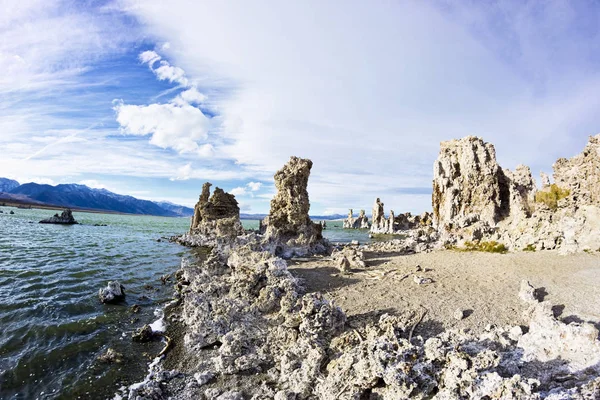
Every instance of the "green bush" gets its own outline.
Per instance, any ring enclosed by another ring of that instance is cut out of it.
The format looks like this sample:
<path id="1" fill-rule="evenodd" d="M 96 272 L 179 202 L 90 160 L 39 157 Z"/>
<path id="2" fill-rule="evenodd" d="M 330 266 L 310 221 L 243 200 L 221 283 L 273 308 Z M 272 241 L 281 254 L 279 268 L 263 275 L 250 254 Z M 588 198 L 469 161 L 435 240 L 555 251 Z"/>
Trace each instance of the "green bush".
<path id="1" fill-rule="evenodd" d="M 536 251 L 536 249 L 534 245 L 532 244 L 528 244 L 524 249 L 523 247 L 523 251 L 534 252 Z"/>
<path id="2" fill-rule="evenodd" d="M 570 194 L 570 190 L 560 188 L 555 184 L 551 184 L 548 191 L 540 191 L 536 193 L 535 198 L 535 202 L 546 204 L 550 209 L 555 210 L 558 208 L 558 201 L 565 198 Z"/>
<path id="3" fill-rule="evenodd" d="M 506 253 L 508 250 L 504 244 L 499 243 L 495 241 L 490 241 L 474 242 L 466 241 L 463 248 L 457 248 L 457 250 L 462 251 L 476 251 L 494 253 Z"/>

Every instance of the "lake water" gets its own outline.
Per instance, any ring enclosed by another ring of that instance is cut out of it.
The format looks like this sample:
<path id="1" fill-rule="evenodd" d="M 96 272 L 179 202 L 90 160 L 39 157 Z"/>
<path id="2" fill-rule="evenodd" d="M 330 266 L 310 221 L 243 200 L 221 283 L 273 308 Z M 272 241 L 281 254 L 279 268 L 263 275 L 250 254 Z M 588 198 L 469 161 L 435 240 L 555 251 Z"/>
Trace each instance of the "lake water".
<path id="1" fill-rule="evenodd" d="M 160 276 L 176 272 L 183 257 L 194 257 L 188 249 L 161 239 L 185 232 L 189 227 L 190 218 L 172 218 L 84 213 L 73 213 L 81 225 L 67 226 L 39 224 L 39 220 L 52 216 L 55 211 L 0 207 L 0 284 L 0 399 L 99 399 L 112 398 L 119 388 L 143 380 L 149 363 L 162 348 L 162 343 L 141 344 L 132 342 L 131 334 L 135 329 L 158 319 L 157 313 L 172 296 L 172 284 L 162 285 Z M 96 293 L 110 280 L 119 280 L 126 288 L 126 301 L 118 305 L 102 305 Z M 342 230 L 340 221 L 328 221 L 324 236 L 333 241 L 348 242 L 355 239 L 364 242 L 369 240 L 367 231 Z M 110 347 L 123 354 L 124 362 L 120 364 L 103 364 L 96 359 Z M 245 228 L 258 228 L 258 221 L 243 221 Z M 135 303 L 142 309 L 136 314 L 130 309 Z"/>

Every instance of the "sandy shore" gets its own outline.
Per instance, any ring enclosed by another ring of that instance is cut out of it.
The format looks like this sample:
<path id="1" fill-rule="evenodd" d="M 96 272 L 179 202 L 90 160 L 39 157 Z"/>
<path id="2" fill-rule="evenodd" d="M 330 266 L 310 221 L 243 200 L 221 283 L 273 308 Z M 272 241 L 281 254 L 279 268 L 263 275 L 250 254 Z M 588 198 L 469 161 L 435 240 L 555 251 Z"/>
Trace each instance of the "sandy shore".
<path id="1" fill-rule="evenodd" d="M 523 305 L 518 296 L 519 286 L 522 279 L 527 279 L 536 287 L 540 288 L 544 299 L 554 304 L 555 315 L 565 322 L 578 321 L 588 321 L 600 328 L 600 255 L 586 253 L 564 256 L 551 252 L 496 254 L 473 252 L 438 251 L 430 253 L 403 255 L 388 253 L 365 253 L 366 269 L 353 269 L 351 274 L 341 276 L 332 261 L 326 258 L 289 262 L 289 270 L 296 276 L 302 279 L 309 292 L 321 291 L 343 309 L 348 317 L 348 325 L 357 328 L 387 312 L 391 314 L 407 313 L 417 319 L 427 310 L 423 320 L 414 332 L 427 338 L 449 328 L 469 328 L 476 332 L 482 332 L 489 323 L 499 326 L 520 324 L 527 325 L 522 315 Z M 432 283 L 418 285 L 414 280 L 415 275 L 432 279 Z M 464 310 L 466 317 L 460 321 L 453 316 L 458 309 Z"/>

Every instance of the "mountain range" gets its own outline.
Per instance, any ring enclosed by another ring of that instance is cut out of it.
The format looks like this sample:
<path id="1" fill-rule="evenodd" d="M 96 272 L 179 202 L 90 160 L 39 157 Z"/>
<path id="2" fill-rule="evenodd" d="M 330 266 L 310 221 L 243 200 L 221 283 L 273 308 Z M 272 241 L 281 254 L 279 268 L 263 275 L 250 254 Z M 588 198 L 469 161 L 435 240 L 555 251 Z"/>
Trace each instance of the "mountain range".
<path id="1" fill-rule="evenodd" d="M 16 181 L 0 177 L 0 201 L 13 201 L 35 205 L 43 205 L 102 211 L 172 217 L 183 217 L 193 215 L 193 209 L 168 202 L 156 202 L 138 199 L 134 197 L 114 193 L 105 189 L 95 189 L 81 184 L 61 184 L 54 186 L 45 184 L 29 183 L 21 185 Z"/>
<path id="2" fill-rule="evenodd" d="M 29 183 L 21 185 L 17 181 L 5 178 L 0 178 L 0 202 L 13 202 L 28 205 L 66 207 L 89 210 L 172 217 L 185 217 L 192 216 L 194 212 L 193 208 L 183 206 L 164 201 L 158 202 L 143 200 L 130 196 L 117 194 L 105 189 L 96 189 L 80 184 L 61 184 L 54 186 L 45 184 Z M 337 214 L 324 216 L 310 216 L 314 221 L 346 218 L 345 215 Z M 247 220 L 257 220 L 265 218 L 267 214 L 246 214 L 242 213 L 239 218 Z"/>

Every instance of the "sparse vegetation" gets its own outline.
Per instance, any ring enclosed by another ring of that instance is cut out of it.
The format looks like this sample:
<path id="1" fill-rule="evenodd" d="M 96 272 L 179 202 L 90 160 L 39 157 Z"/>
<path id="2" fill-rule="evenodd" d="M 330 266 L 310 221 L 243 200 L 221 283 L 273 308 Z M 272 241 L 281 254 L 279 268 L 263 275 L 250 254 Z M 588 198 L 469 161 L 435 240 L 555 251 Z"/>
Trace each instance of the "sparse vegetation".
<path id="1" fill-rule="evenodd" d="M 532 244 L 528 244 L 524 249 L 523 247 L 523 251 L 531 252 L 535 252 L 536 250 L 535 246 Z"/>
<path id="2" fill-rule="evenodd" d="M 445 248 L 449 250 L 454 250 L 463 252 L 480 251 L 478 252 L 498 253 L 503 254 L 509 251 L 504 244 L 494 241 L 476 241 L 474 242 L 468 241 L 464 243 L 464 247 L 460 247 L 449 245 L 445 245 Z"/>
<path id="3" fill-rule="evenodd" d="M 535 201 L 538 203 L 542 203 L 548 206 L 550 209 L 555 210 L 558 208 L 558 201 L 565 198 L 570 194 L 570 190 L 561 188 L 557 184 L 553 184 L 549 186 L 549 190 L 541 191 L 537 192 L 535 196 Z"/>

